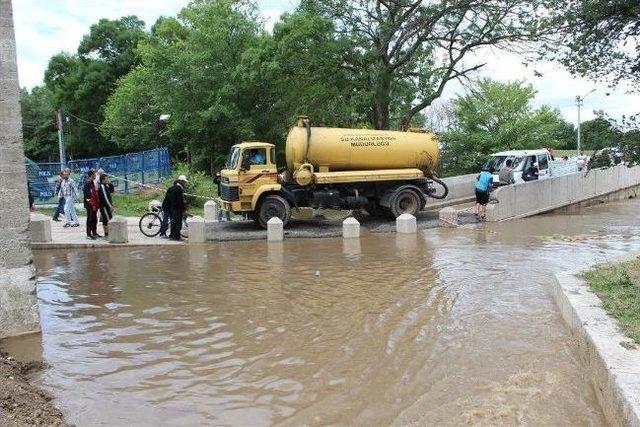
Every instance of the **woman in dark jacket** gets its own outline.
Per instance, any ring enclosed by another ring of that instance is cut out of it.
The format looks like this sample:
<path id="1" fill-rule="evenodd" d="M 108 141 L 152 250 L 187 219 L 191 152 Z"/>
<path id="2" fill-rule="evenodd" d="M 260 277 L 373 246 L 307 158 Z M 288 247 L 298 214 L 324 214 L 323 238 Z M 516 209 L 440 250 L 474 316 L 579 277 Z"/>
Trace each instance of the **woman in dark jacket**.
<path id="1" fill-rule="evenodd" d="M 87 179 L 85 183 L 83 191 L 84 197 L 84 206 L 87 212 L 87 219 L 86 228 L 87 238 L 94 240 L 101 236 L 97 234 L 97 215 L 100 205 L 98 192 L 93 182 L 95 176 L 95 172 L 92 168 L 88 173 Z"/>
<path id="2" fill-rule="evenodd" d="M 104 233 L 105 237 L 108 236 L 108 223 L 113 215 L 112 192 L 110 189 L 108 177 L 105 173 L 100 176 L 100 184 L 98 189 L 98 193 L 100 204 L 100 218 L 103 225 Z"/>

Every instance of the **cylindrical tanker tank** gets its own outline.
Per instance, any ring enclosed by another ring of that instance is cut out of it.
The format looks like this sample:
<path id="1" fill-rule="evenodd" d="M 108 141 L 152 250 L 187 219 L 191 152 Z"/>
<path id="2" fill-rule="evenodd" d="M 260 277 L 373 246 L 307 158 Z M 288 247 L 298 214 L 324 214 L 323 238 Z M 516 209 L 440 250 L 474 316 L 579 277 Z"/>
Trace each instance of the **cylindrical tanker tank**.
<path id="1" fill-rule="evenodd" d="M 306 117 L 301 117 L 289 133 L 286 140 L 286 157 L 288 169 L 293 172 L 304 164 L 312 164 L 315 171 L 339 171 L 417 168 L 428 174 L 436 168 L 439 158 L 439 148 L 435 134 L 424 132 L 408 132 L 355 129 L 312 127 Z"/>

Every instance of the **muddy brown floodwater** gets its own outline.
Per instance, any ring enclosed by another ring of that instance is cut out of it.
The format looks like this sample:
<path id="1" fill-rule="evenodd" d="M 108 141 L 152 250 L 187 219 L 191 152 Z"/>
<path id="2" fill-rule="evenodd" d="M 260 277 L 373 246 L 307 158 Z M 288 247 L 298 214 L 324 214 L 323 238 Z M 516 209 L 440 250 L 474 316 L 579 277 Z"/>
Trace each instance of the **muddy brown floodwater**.
<path id="1" fill-rule="evenodd" d="M 377 233 L 348 243 L 338 239 L 297 239 L 270 245 L 261 241 L 143 249 L 35 251 L 43 332 L 41 341 L 13 340 L 6 344 L 10 351 L 40 352 L 49 366 L 39 380 L 53 394 L 69 421 L 81 425 L 190 425 L 413 424 L 468 424 L 601 425 L 605 422 L 587 378 L 583 376 L 576 351 L 551 297 L 552 274 L 640 248 L 639 202 L 628 201 L 584 209 L 576 214 L 554 214 L 512 222 L 420 231 L 416 237 Z"/>

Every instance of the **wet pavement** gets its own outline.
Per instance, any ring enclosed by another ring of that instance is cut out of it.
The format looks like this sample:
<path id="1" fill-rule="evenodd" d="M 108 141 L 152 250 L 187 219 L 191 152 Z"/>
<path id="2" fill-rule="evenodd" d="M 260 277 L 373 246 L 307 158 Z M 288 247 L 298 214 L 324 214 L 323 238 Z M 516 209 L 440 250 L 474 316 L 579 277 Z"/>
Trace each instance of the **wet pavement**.
<path id="1" fill-rule="evenodd" d="M 348 216 L 348 212 L 340 211 L 326 211 L 327 219 L 293 219 L 285 229 L 285 238 L 312 238 L 341 236 L 342 230 L 342 220 Z M 87 239 L 85 228 L 86 218 L 82 216 L 79 220 L 80 226 L 76 227 L 65 227 L 63 222 L 52 222 L 52 241 L 45 243 L 39 242 L 30 244 L 35 249 L 47 249 L 82 248 L 93 247 L 97 248 L 113 246 L 104 238 L 93 240 Z M 266 232 L 252 221 L 235 220 L 215 223 L 214 228 L 214 241 L 266 240 Z M 180 242 L 145 236 L 139 229 L 139 217 L 127 217 L 129 242 L 117 246 L 160 246 L 181 244 Z M 364 214 L 361 218 L 362 234 L 371 233 L 383 233 L 395 231 L 395 220 L 374 218 Z M 422 211 L 417 216 L 417 224 L 419 229 L 427 229 L 439 227 L 438 211 Z M 459 205 L 460 213 L 460 224 L 477 223 L 476 219 L 468 205 Z M 104 235 L 102 225 L 98 224 L 98 234 Z"/>
<path id="2" fill-rule="evenodd" d="M 80 425 L 165 425 L 210 424 L 216 425 L 425 424 L 451 425 L 470 424 L 600 425 L 606 424 L 570 337 L 552 300 L 550 285 L 556 272 L 578 268 L 640 247 L 639 201 L 626 201 L 586 208 L 574 214 L 552 214 L 509 222 L 422 230 L 416 235 L 371 233 L 358 240 L 326 239 L 291 239 L 277 244 L 261 241 L 166 247 L 36 251 L 35 256 L 43 331 L 42 339 L 9 340 L 7 347 L 38 355 L 50 364 L 40 380 L 57 399 L 69 421 Z"/>

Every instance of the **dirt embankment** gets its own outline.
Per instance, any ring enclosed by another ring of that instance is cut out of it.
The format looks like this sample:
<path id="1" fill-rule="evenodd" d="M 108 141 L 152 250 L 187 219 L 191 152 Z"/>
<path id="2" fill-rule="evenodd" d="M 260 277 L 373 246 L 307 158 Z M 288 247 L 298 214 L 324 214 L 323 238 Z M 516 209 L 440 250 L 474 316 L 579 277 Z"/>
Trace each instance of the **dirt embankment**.
<path id="1" fill-rule="evenodd" d="M 33 362 L 25 363 L 17 361 L 4 353 L 0 352 L 0 426 L 52 426 L 57 427 L 70 425 L 65 422 L 61 411 L 52 404 L 52 397 L 45 391 L 30 383 L 29 375 L 43 368 L 43 362 Z"/>

